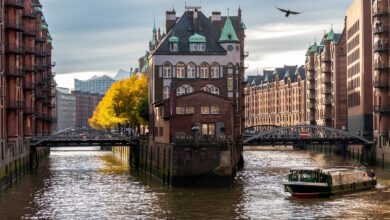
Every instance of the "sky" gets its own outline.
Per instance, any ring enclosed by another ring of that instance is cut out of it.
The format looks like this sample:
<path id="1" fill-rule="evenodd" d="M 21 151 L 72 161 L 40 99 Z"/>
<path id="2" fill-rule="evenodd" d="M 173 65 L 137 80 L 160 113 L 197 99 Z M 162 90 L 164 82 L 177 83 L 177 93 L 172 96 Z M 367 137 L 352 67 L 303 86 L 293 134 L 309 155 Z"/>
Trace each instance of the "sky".
<path id="1" fill-rule="evenodd" d="M 267 69 L 285 65 L 302 65 L 305 59 L 304 54 L 310 43 L 314 43 L 315 38 L 319 39 L 326 29 L 328 32 L 332 25 L 336 33 L 342 31 L 346 11 L 353 0 L 322 0 L 318 1 L 308 0 L 189 0 L 92 0 L 41 0 L 45 17 L 49 25 L 49 30 L 53 38 L 53 59 L 57 64 L 54 70 L 58 86 L 62 87 L 73 88 L 74 78 L 87 79 L 95 75 L 106 75 L 114 76 L 119 69 L 127 70 L 138 65 L 138 58 L 145 54 L 152 32 L 154 17 L 156 21 L 156 26 L 165 29 L 165 11 L 174 7 L 179 17 L 184 11 L 185 5 L 200 5 L 204 14 L 208 16 L 214 11 L 221 11 L 225 16 L 228 12 L 232 15 L 237 15 L 238 6 L 242 9 L 243 20 L 247 27 L 246 32 L 246 49 L 250 55 L 246 60 L 249 65 L 246 75 L 261 73 L 262 69 Z M 302 12 L 302 14 L 287 18 L 275 8 L 275 6 Z"/>

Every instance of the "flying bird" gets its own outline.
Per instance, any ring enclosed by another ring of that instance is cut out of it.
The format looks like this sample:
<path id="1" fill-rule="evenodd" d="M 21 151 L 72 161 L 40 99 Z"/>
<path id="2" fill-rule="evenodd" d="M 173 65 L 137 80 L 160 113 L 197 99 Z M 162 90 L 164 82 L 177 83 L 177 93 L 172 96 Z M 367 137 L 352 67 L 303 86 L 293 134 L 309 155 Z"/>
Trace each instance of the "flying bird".
<path id="1" fill-rule="evenodd" d="M 275 7 L 282 12 L 286 13 L 286 15 L 284 16 L 289 17 L 290 14 L 295 15 L 303 13 L 301 12 L 297 12 L 289 10 L 286 10 L 281 8 Z"/>

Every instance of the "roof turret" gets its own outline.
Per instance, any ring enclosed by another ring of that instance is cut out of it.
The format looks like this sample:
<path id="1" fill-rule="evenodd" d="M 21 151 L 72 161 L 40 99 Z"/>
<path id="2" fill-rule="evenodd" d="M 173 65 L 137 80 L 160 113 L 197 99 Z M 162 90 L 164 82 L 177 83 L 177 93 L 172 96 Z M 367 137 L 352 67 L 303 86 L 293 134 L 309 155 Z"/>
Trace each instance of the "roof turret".
<path id="1" fill-rule="evenodd" d="M 195 34 L 189 37 L 189 43 L 206 43 L 206 37 L 197 33 L 195 33 Z"/>
<path id="2" fill-rule="evenodd" d="M 225 22 L 224 29 L 223 27 L 222 33 L 219 39 L 220 44 L 221 43 L 228 42 L 239 42 L 239 40 L 233 26 L 232 22 L 230 18 L 230 16 L 228 16 Z"/>

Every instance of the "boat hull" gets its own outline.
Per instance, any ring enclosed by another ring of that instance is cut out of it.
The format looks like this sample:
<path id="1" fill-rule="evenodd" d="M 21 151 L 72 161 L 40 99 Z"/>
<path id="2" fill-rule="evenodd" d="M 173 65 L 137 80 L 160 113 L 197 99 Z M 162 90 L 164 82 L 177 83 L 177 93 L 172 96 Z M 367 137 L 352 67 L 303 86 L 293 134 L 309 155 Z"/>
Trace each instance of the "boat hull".
<path id="1" fill-rule="evenodd" d="M 330 186 L 324 183 L 311 183 L 291 182 L 285 183 L 285 191 L 290 192 L 293 197 L 300 198 L 319 198 L 328 197 L 336 195 L 340 195 L 352 193 L 374 189 L 377 183 L 377 180 L 369 180 L 371 181 L 341 185 Z"/>

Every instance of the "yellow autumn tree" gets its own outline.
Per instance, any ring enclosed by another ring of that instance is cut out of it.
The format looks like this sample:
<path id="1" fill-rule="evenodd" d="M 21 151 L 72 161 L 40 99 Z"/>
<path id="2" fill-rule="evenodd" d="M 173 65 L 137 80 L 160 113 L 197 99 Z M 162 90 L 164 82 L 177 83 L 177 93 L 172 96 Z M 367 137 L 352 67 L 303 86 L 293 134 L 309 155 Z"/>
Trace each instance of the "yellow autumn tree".
<path id="1" fill-rule="evenodd" d="M 148 112 L 147 105 L 148 80 L 146 74 L 141 74 L 140 76 L 134 75 L 129 78 L 115 82 L 110 88 L 95 110 L 93 116 L 89 119 L 89 123 L 92 128 L 99 129 L 110 129 L 119 126 L 128 125 L 134 127 L 141 125 L 145 125 L 147 122 L 147 113 L 144 111 Z M 146 105 L 144 104 L 146 99 Z"/>

